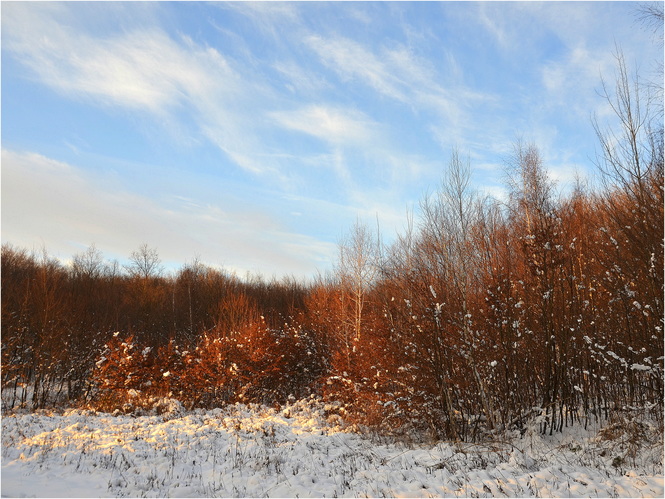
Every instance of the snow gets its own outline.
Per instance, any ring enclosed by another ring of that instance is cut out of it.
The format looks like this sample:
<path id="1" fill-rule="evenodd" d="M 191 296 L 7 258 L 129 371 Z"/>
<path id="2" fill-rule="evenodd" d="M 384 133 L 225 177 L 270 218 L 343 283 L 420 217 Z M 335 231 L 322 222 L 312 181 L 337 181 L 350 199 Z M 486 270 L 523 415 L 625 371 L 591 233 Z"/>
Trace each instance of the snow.
<path id="1" fill-rule="evenodd" d="M 463 496 L 495 497 L 500 496 L 606 496 L 663 497 L 662 441 L 632 454 L 626 452 L 626 442 L 604 439 L 598 426 L 585 431 L 579 424 L 554 437 L 542 436 L 532 428 L 505 441 L 490 444 L 438 443 L 425 446 L 387 443 L 344 427 L 332 407 L 316 400 L 298 401 L 280 410 L 259 406 L 236 405 L 208 411 L 184 412 L 179 404 L 162 403 L 162 413 L 143 416 L 106 414 L 80 410 L 7 414 L 2 419 L 2 497 L 118 497 L 127 496 L 172 497 L 272 497 L 391 496 L 396 497 Z"/>

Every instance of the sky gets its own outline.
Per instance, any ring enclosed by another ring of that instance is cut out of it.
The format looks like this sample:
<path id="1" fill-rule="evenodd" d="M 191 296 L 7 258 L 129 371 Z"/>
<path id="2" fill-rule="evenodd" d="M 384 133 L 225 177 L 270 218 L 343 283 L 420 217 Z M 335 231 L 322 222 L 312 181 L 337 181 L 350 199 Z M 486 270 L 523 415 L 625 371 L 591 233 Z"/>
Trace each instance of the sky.
<path id="1" fill-rule="evenodd" d="M 630 66 L 649 78 L 663 59 L 663 41 L 640 23 L 635 2 L 71 2 L 1 2 L 2 99 L 1 242 L 48 254 L 66 262 L 93 244 L 107 258 L 124 262 L 142 243 L 157 250 L 167 271 L 197 260 L 239 275 L 309 279 L 334 267 L 340 240 L 357 221 L 377 227 L 387 244 L 406 227 L 408 212 L 417 212 L 420 201 L 439 186 L 453 148 L 470 161 L 476 190 L 505 199 L 505 166 L 517 139 L 536 144 L 552 179 L 564 190 L 576 177 L 594 179 L 597 142 L 591 122 L 594 112 L 603 123 L 612 119 L 607 102 L 600 98 L 601 76 L 612 82 L 618 45 Z"/>

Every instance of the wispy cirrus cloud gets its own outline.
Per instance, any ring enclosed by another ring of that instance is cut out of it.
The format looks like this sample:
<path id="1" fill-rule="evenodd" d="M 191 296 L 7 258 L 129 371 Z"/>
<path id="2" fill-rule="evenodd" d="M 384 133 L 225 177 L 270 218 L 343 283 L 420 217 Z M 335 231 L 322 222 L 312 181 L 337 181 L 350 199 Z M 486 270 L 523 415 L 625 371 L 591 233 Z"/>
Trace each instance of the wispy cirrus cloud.
<path id="1" fill-rule="evenodd" d="M 399 76 L 405 74 L 400 71 L 392 71 L 391 64 L 382 60 L 370 50 L 354 40 L 342 37 L 329 38 L 318 35 L 310 35 L 305 39 L 305 43 L 316 52 L 323 63 L 330 69 L 338 74 L 343 81 L 358 80 L 382 94 L 400 101 L 405 102 L 408 97 L 406 90 L 407 82 Z"/>
<path id="2" fill-rule="evenodd" d="M 221 2 L 216 5 L 223 9 L 235 11 L 250 19 L 262 32 L 267 34 L 274 38 L 278 36 L 285 24 L 301 24 L 301 15 L 296 3 L 288 2 L 270 1 L 256 2 L 232 2 Z"/>
<path id="3" fill-rule="evenodd" d="M 292 60 L 285 60 L 283 61 L 276 61 L 272 66 L 277 72 L 285 78 L 285 86 L 291 94 L 313 96 L 329 89 L 333 86 L 320 76 L 298 64 Z"/>
<path id="4" fill-rule="evenodd" d="M 325 105 L 311 105 L 292 111 L 273 112 L 269 115 L 281 126 L 310 135 L 335 145 L 358 145 L 373 141 L 376 137 L 375 129 L 379 126 L 363 113 L 354 109 L 346 109 Z"/>
<path id="5" fill-rule="evenodd" d="M 397 101 L 413 114 L 430 116 L 432 137 L 438 141 L 442 137 L 448 137 L 444 145 L 448 147 L 471 133 L 473 114 L 481 105 L 494 104 L 497 100 L 497 96 L 472 89 L 464 83 L 462 71 L 453 57 L 449 55 L 443 68 L 435 69 L 430 61 L 419 56 L 404 45 L 394 44 L 389 48 L 383 47 L 373 48 L 351 39 L 340 36 L 326 37 L 311 34 L 304 42 L 316 53 L 323 64 L 340 78 L 342 82 L 362 84 L 383 96 Z"/>
<path id="6" fill-rule="evenodd" d="M 3 11 L 3 42 L 41 82 L 71 97 L 89 98 L 101 104 L 114 105 L 157 113 L 161 113 L 197 95 L 208 92 L 214 74 L 227 80 L 233 79 L 233 73 L 220 55 L 202 50 L 187 50 L 157 28 L 146 30 L 134 30 L 105 37 L 97 37 L 84 32 L 71 30 L 59 17 L 60 12 L 49 9 L 26 9 L 20 5 L 12 4 Z"/>
<path id="7" fill-rule="evenodd" d="M 555 61 L 549 62 L 542 66 L 541 71 L 542 84 L 547 98 L 543 99 L 550 107 L 559 109 L 574 114 L 577 119 L 589 119 L 591 109 L 601 109 L 603 104 L 597 92 L 601 87 L 601 78 L 613 77 L 616 61 L 614 55 L 605 51 L 597 51 L 583 45 L 571 48 L 565 56 Z"/>
<path id="8" fill-rule="evenodd" d="M 96 36 L 81 30 L 70 29 L 65 21 L 67 12 L 60 9 L 38 9 L 12 4 L 6 10 L 3 5 L 3 43 L 40 82 L 69 97 L 111 108 L 119 108 L 151 115 L 164 124 L 184 122 L 183 117 L 195 124 L 187 133 L 209 140 L 238 165 L 255 174 L 276 171 L 268 164 L 255 161 L 252 157 L 261 146 L 247 117 L 246 105 L 266 96 L 266 88 L 242 74 L 229 59 L 214 48 L 200 45 L 187 37 L 173 38 L 157 26 L 118 30 L 105 36 Z M 182 126 L 174 126 L 176 130 L 183 131 Z"/>
<path id="9" fill-rule="evenodd" d="M 343 81 L 360 83 L 371 88 L 380 94 L 408 105 L 423 108 L 427 107 L 435 97 L 439 102 L 446 101 L 448 105 L 438 107 L 443 111 L 456 105 L 454 100 L 451 94 L 441 83 L 444 79 L 427 61 L 417 56 L 404 45 L 396 45 L 390 48 L 382 47 L 374 48 L 343 36 L 325 37 L 318 35 L 312 35 L 305 38 L 305 43 L 317 54 L 321 61 Z M 454 84 L 448 80 L 449 85 Z"/>

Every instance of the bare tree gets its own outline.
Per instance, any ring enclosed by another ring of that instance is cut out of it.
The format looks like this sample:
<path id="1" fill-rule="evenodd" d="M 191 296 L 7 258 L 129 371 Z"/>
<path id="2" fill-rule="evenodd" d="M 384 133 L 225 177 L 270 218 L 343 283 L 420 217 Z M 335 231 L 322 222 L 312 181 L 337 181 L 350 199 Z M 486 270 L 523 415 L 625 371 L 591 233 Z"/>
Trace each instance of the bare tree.
<path id="1" fill-rule="evenodd" d="M 663 107 L 662 74 L 658 85 L 643 84 L 637 72 L 631 73 L 621 51 L 617 49 L 614 85 L 608 85 L 603 79 L 601 97 L 610 105 L 616 119 L 613 125 L 601 126 L 595 116 L 592 121 L 601 147 L 596 163 L 603 174 L 605 190 L 602 194 L 602 211 L 606 221 L 600 236 L 601 262 L 605 271 L 604 283 L 613 299 L 608 305 L 614 321 L 606 328 L 614 332 L 609 340 L 631 345 L 632 349 L 649 351 L 654 347 L 655 329 L 661 337 L 663 310 L 664 271 L 663 240 L 664 208 L 665 204 L 663 184 L 664 163 L 663 156 Z M 631 376 L 625 385 L 632 392 L 638 385 L 653 382 L 659 388 L 653 393 L 662 393 L 662 370 L 651 370 L 652 379 L 637 381 Z M 662 5 L 660 13 L 652 14 L 662 24 Z"/>
<path id="2" fill-rule="evenodd" d="M 84 277 L 90 279 L 95 279 L 101 276 L 104 269 L 103 258 L 101 251 L 99 251 L 94 243 L 89 246 L 85 252 L 74 255 L 72 265 L 72 269 L 76 277 Z"/>
<path id="3" fill-rule="evenodd" d="M 378 274 L 378 264 L 379 246 L 370 229 L 357 220 L 348 236 L 340 244 L 339 262 L 336 271 L 341 287 L 340 295 L 344 317 L 342 319 L 345 324 L 343 341 L 348 360 L 352 349 L 351 340 L 359 341 L 363 330 L 363 313 L 366 303 L 368 293 Z"/>
<path id="4" fill-rule="evenodd" d="M 663 2 L 650 2 L 641 4 L 637 8 L 638 19 L 647 29 L 651 29 L 654 34 L 660 33 L 660 40 L 663 41 L 664 8 Z"/>
<path id="5" fill-rule="evenodd" d="M 145 242 L 136 250 L 132 252 L 129 259 L 130 264 L 125 267 L 133 277 L 137 277 L 145 279 L 158 276 L 162 273 L 163 269 L 157 250 L 149 247 Z"/>
<path id="6" fill-rule="evenodd" d="M 425 240 L 433 247 L 443 279 L 439 289 L 448 287 L 448 296 L 456 305 L 456 312 L 450 314 L 449 319 L 461 335 L 460 353 L 466 362 L 475 382 L 490 429 L 494 426 L 493 413 L 484 381 L 479 372 L 475 353 L 477 347 L 473 330 L 473 312 L 469 301 L 474 292 L 475 279 L 479 276 L 475 269 L 478 254 L 472 240 L 472 229 L 477 223 L 480 206 L 477 194 L 470 187 L 471 170 L 469 161 L 463 161 L 457 150 L 453 150 L 444 179 L 439 192 L 433 201 L 426 200 L 423 205 Z"/>
<path id="7" fill-rule="evenodd" d="M 614 88 L 610 87 L 605 79 L 601 79 L 602 87 L 600 95 L 610 106 L 618 122 L 618 127 L 602 126 L 594 114 L 592 121 L 601 149 L 597 156 L 596 164 L 604 175 L 604 179 L 609 185 L 626 189 L 641 206 L 645 203 L 649 179 L 655 175 L 663 176 L 663 116 L 662 85 L 660 93 L 654 92 L 647 86 L 642 85 L 638 74 L 630 75 L 623 53 L 618 48 L 615 55 L 616 68 Z"/>
<path id="8" fill-rule="evenodd" d="M 614 89 L 610 89 L 603 79 L 601 96 L 609 103 L 618 121 L 618 127 L 601 126 L 595 116 L 593 123 L 601 148 L 596 161 L 606 183 L 605 202 L 606 210 L 622 239 L 630 244 L 636 262 L 645 265 L 655 261 L 657 267 L 662 269 L 663 253 L 662 237 L 663 231 L 663 175 L 664 171 L 663 144 L 663 109 L 662 92 L 655 94 L 641 84 L 637 73 L 631 78 L 622 53 L 618 50 L 616 56 L 617 66 Z M 652 292 L 654 296 L 662 296 L 663 282 L 663 273 L 656 268 L 648 272 L 651 277 Z M 640 214 L 633 223 L 627 224 L 623 219 L 628 211 Z M 662 315 L 662 300 L 657 298 L 658 310 Z M 621 196 L 615 196 L 617 190 L 626 194 Z"/>
<path id="9" fill-rule="evenodd" d="M 537 146 L 519 141 L 514 145 L 514 154 L 510 161 L 511 175 L 510 209 L 512 218 L 521 246 L 522 256 L 529 273 L 524 276 L 525 288 L 525 301 L 531 305 L 525 317 L 531 330 L 540 333 L 533 343 L 535 358 L 539 360 L 542 371 L 542 407 L 551 412 L 550 431 L 554 429 L 556 403 L 560 402 L 560 393 L 566 376 L 565 361 L 565 347 L 568 343 L 562 321 L 561 303 L 563 298 L 559 286 L 562 275 L 562 228 L 553 194 L 555 185 L 548 177 Z"/>
<path id="10" fill-rule="evenodd" d="M 552 212 L 552 205 L 553 183 L 549 180 L 537 147 L 533 144 L 528 144 L 519 139 L 513 146 L 513 155 L 508 161 L 508 182 L 510 190 L 512 215 L 523 220 L 526 228 L 526 233 L 529 237 L 533 236 L 535 231 L 539 229 L 537 222 L 544 220 L 546 215 Z"/>

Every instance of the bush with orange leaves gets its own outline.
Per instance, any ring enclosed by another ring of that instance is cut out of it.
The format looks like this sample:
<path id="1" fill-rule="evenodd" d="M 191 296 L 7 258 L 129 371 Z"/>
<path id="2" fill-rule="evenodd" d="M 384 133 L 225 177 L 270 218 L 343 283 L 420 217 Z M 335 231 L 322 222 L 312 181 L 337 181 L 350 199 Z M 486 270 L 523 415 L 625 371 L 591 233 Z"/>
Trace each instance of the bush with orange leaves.
<path id="1" fill-rule="evenodd" d="M 270 329 L 262 320 L 247 326 L 236 333 L 224 335 L 204 334 L 195 348 L 191 351 L 180 348 L 174 340 L 157 349 L 138 345 L 131 336 L 123 340 L 117 334 L 106 344 L 92 376 L 96 391 L 93 404 L 99 409 L 129 411 L 139 408 L 151 409 L 158 399 L 165 397 L 177 399 L 186 407 L 214 407 L 238 401 L 248 403 L 282 404 L 292 397 L 301 398 L 311 393 L 313 384 L 322 375 L 321 355 L 312 335 L 299 325 L 286 324 L 280 329 Z"/>
<path id="2" fill-rule="evenodd" d="M 224 404 L 232 400 L 243 380 L 238 369 L 236 361 L 238 357 L 237 346 L 233 337 L 205 333 L 200 339 L 198 344 L 193 351 L 182 351 L 184 367 L 181 376 L 184 388 L 175 396 L 188 407 L 211 407 Z"/>
<path id="3" fill-rule="evenodd" d="M 245 380 L 237 394 L 238 401 L 270 404 L 286 402 L 289 397 L 301 398 L 311 393 L 314 381 L 320 376 L 323 369 L 319 348 L 312 334 L 300 325 L 286 323 L 279 329 L 269 328 L 263 321 L 249 327 L 242 340 L 237 346 L 240 353 L 238 367 L 239 373 Z"/>
<path id="4" fill-rule="evenodd" d="M 94 396 L 95 407 L 103 410 L 120 409 L 127 411 L 133 407 L 131 400 L 147 391 L 151 393 L 155 391 L 154 383 L 158 376 L 159 368 L 152 348 L 139 346 L 132 335 L 124 339 L 120 337 L 119 333 L 115 333 L 113 337 L 105 346 L 92 374 L 92 381 L 97 390 Z"/>

